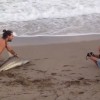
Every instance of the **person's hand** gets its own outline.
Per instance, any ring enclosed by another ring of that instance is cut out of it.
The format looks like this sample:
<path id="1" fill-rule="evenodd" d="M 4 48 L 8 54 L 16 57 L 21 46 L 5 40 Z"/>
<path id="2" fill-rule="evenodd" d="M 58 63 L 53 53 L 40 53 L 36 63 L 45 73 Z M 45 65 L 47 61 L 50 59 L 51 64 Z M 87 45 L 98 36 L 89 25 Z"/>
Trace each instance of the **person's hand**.
<path id="1" fill-rule="evenodd" d="M 14 54 L 14 57 L 18 57 L 19 58 L 17 54 Z"/>

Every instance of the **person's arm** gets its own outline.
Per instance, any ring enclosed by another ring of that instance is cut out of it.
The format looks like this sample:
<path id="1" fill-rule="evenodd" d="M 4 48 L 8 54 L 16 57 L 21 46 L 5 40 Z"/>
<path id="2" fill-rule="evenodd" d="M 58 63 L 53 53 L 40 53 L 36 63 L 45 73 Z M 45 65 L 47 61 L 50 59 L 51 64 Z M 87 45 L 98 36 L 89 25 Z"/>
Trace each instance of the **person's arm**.
<path id="1" fill-rule="evenodd" d="M 100 45 L 98 49 L 99 53 L 100 55 Z"/>
<path id="2" fill-rule="evenodd" d="M 7 51 L 8 51 L 14 56 L 18 57 L 14 50 L 10 47 L 7 45 L 6 47 Z"/>
<path id="3" fill-rule="evenodd" d="M 98 59 L 99 57 L 100 59 L 100 45 L 98 49 L 99 51 Z"/>
<path id="4" fill-rule="evenodd" d="M 98 49 L 99 49 L 99 55 L 100 53 L 100 45 Z"/>

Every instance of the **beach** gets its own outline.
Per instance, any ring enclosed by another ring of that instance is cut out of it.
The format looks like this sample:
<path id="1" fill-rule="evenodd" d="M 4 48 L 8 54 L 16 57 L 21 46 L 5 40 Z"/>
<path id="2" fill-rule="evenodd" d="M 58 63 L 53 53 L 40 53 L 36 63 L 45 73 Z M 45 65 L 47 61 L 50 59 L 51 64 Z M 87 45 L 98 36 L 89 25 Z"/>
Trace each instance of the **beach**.
<path id="1" fill-rule="evenodd" d="M 93 52 L 98 55 L 99 51 L 98 49 L 100 46 L 100 0 L 0 0 L 0 38 L 3 33 L 3 30 L 11 30 L 14 36 L 13 42 L 9 43 L 9 44 L 14 50 L 18 55 L 18 57 L 22 59 L 26 59 L 30 61 L 28 64 L 11 69 L 6 71 L 0 72 L 0 100 L 100 100 L 100 68 L 97 67 L 95 63 L 86 58 L 87 52 Z M 0 56 L 0 65 L 4 61 L 9 58 L 9 53 L 5 50 Z"/>
<path id="2" fill-rule="evenodd" d="M 45 44 L 41 42 L 42 43 L 33 44 L 35 43 L 33 39 L 31 39 L 30 43 L 23 44 L 24 39 L 23 41 L 19 43 L 21 44 L 12 45 L 14 49 L 21 58 L 29 59 L 30 63 L 24 66 L 17 67 L 4 72 L 0 72 L 0 90 L 1 88 L 0 95 L 0 100 L 51 100 L 100 100 L 100 88 L 99 90 L 100 84 L 100 70 L 92 61 L 88 60 L 86 60 L 86 54 L 91 51 L 98 54 L 98 48 L 100 44 L 99 36 L 95 35 L 97 36 L 93 39 L 90 35 L 86 40 L 84 39 L 81 41 L 72 41 L 66 42 L 64 41 L 60 43 L 60 42 L 51 43 L 46 42 Z M 71 38 L 72 40 L 76 38 Z M 95 36 L 91 36 L 94 37 L 95 37 Z"/>

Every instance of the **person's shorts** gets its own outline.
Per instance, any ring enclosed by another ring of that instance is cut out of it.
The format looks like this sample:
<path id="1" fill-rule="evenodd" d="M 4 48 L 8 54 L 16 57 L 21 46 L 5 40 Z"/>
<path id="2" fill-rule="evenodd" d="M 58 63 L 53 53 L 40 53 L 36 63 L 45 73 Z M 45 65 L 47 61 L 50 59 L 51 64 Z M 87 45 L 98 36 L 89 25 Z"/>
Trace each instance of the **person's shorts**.
<path id="1" fill-rule="evenodd" d="M 100 59 L 98 59 L 97 62 L 98 67 L 100 68 Z"/>

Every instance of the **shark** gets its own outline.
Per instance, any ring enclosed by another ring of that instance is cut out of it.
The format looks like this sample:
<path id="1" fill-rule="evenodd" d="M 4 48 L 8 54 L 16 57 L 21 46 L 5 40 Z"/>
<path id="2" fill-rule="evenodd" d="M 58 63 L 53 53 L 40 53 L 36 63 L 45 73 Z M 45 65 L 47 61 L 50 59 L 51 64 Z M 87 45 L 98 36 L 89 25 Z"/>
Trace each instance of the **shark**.
<path id="1" fill-rule="evenodd" d="M 5 71 L 16 67 L 24 65 L 30 62 L 29 60 L 23 59 L 18 57 L 12 56 L 14 57 L 10 57 L 6 60 L 0 65 L 0 72 L 3 71 Z"/>

